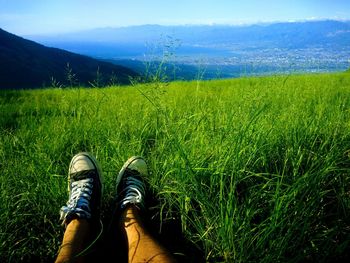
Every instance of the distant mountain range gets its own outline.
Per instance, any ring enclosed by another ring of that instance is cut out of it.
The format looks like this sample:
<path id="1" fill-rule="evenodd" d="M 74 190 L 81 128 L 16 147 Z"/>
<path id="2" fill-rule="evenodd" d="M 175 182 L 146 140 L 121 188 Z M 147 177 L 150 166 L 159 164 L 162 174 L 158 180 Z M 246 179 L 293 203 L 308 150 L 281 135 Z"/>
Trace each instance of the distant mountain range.
<path id="1" fill-rule="evenodd" d="M 60 49 L 46 47 L 42 45 L 17 36 L 0 29 L 0 89 L 9 89 L 38 88 L 43 86 L 71 84 L 78 85 L 100 85 L 105 84 L 112 80 L 115 83 L 125 84 L 129 83 L 129 77 L 135 77 L 139 75 L 136 72 L 125 67 L 101 61 L 85 56 L 76 54 Z"/>
<path id="2" fill-rule="evenodd" d="M 111 80 L 127 84 L 130 77 L 157 73 L 160 69 L 169 79 L 207 79 L 296 72 L 320 72 L 343 71 L 349 68 L 350 58 L 350 21 L 325 21 L 310 21 L 251 25 L 247 26 L 207 25 L 170 26 L 148 25 L 117 28 L 103 28 L 57 35 L 23 36 L 31 41 L 14 35 L 0 29 L 0 89 L 9 88 L 29 88 L 52 85 L 52 81 L 67 85 L 67 75 L 70 70 L 78 80 L 76 84 L 91 85 L 99 74 L 100 82 L 107 83 Z"/>
<path id="3" fill-rule="evenodd" d="M 118 28 L 102 28 L 66 34 L 27 37 L 46 45 L 64 49 L 81 54 L 87 55 L 132 68 L 142 74 L 147 68 L 142 64 L 146 61 L 163 61 L 172 64 L 177 68 L 177 75 L 172 73 L 174 79 L 192 79 L 200 77 L 204 79 L 253 75 L 275 74 L 295 72 L 323 72 L 342 71 L 349 68 L 350 50 L 350 21 L 340 21 L 327 20 L 321 21 L 290 22 L 239 26 L 219 25 L 198 25 L 176 26 L 147 25 Z M 167 64 L 167 74 L 171 67 Z"/>
<path id="4" fill-rule="evenodd" d="M 65 34 L 41 36 L 27 36 L 31 39 L 50 46 L 60 47 L 80 53 L 107 58 L 119 58 L 132 57 L 137 58 L 147 52 L 155 52 L 154 47 L 164 44 L 173 46 L 180 45 L 177 51 L 179 55 L 212 54 L 216 55 L 228 52 L 237 52 L 245 50 L 280 48 L 278 49 L 329 48 L 349 48 L 350 42 L 350 21 L 339 21 L 327 20 L 323 21 L 291 22 L 285 23 L 263 24 L 244 26 L 213 25 L 193 26 L 171 26 L 149 25 L 118 28 L 103 28 Z"/>

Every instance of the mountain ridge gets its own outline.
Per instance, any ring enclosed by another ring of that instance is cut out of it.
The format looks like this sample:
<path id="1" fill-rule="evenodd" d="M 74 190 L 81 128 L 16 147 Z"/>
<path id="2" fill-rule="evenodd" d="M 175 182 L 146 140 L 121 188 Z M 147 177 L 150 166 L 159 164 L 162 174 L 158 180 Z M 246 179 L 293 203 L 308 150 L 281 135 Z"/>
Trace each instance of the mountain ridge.
<path id="1" fill-rule="evenodd" d="M 129 84 L 129 77 L 135 77 L 139 75 L 132 70 L 122 66 L 114 65 L 110 63 L 99 61 L 90 57 L 77 54 L 64 50 L 52 47 L 47 47 L 43 45 L 16 35 L 10 33 L 0 28 L 0 89 L 14 89 L 37 88 L 50 85 L 53 80 L 57 83 L 63 83 L 67 81 L 67 67 L 71 70 L 71 74 L 74 74 L 76 85 L 87 85 L 95 80 L 98 74 L 100 74 L 100 81 L 106 83 L 110 77 L 114 77 L 121 84 Z"/>
<path id="2" fill-rule="evenodd" d="M 269 23 L 236 26 L 228 25 L 162 26 L 158 25 L 146 25 L 117 28 L 105 28 L 56 36 L 32 36 L 31 38 L 47 45 L 62 48 L 77 53 L 89 55 L 104 60 L 125 61 L 125 60 L 146 62 L 157 60 L 164 60 L 198 68 L 205 67 L 212 77 L 219 71 L 222 77 L 235 77 L 250 74 L 274 74 L 294 72 L 330 72 L 346 70 L 349 66 L 348 60 L 350 56 L 350 21 L 325 20 L 305 21 Z"/>
<path id="3" fill-rule="evenodd" d="M 280 49 L 289 50 L 313 48 L 326 48 L 330 50 L 343 49 L 349 49 L 350 37 L 350 21 L 323 20 L 321 21 L 295 22 L 264 24 L 258 24 L 246 26 L 213 25 L 179 26 L 168 26 L 150 25 L 115 28 L 103 28 L 54 36 L 29 36 L 29 38 L 49 46 L 58 47 L 78 53 L 100 58 L 128 58 L 141 59 L 143 55 L 155 51 L 162 54 L 162 45 L 177 49 L 175 55 L 188 56 L 200 54 L 208 55 L 222 53 L 227 57 L 230 53 L 245 52 L 254 49 Z"/>
<path id="4" fill-rule="evenodd" d="M 27 37 L 36 41 L 51 42 L 55 41 L 60 42 L 74 41 L 85 42 L 124 43 L 122 42 L 134 43 L 152 41 L 159 41 L 161 36 L 169 35 L 180 39 L 185 44 L 202 42 L 217 43 L 223 43 L 223 41 L 257 41 L 267 38 L 277 39 L 289 34 L 297 35 L 297 34 L 305 36 L 309 40 L 313 37 L 319 35 L 319 37 L 330 37 L 330 33 L 341 30 L 346 31 L 350 30 L 350 21 L 326 20 L 318 21 L 294 22 L 263 23 L 263 24 L 242 25 L 238 26 L 232 25 L 190 25 L 168 26 L 152 24 L 146 25 L 123 27 L 113 27 L 99 28 L 63 34 L 58 34 L 50 36 L 40 35 L 28 35 Z"/>

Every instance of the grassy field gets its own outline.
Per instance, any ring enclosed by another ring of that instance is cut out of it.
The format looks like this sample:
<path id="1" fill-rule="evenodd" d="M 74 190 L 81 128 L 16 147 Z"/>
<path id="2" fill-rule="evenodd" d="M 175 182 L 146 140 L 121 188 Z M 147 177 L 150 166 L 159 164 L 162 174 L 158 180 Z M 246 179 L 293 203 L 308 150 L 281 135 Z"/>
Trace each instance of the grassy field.
<path id="1" fill-rule="evenodd" d="M 147 212 L 148 223 L 154 233 L 176 256 L 180 262 L 331 262 L 349 259 L 350 245 L 350 73 L 249 78 L 229 80 L 143 84 L 130 87 L 114 87 L 99 89 L 55 89 L 24 91 L 0 91 L 0 262 L 36 261 L 49 262 L 55 258 L 63 233 L 59 220 L 59 209 L 67 200 L 66 181 L 68 165 L 72 156 L 80 151 L 89 151 L 95 155 L 103 168 L 105 186 L 102 217 L 107 232 L 113 206 L 116 174 L 130 155 L 143 155 L 149 163 L 150 208 Z"/>

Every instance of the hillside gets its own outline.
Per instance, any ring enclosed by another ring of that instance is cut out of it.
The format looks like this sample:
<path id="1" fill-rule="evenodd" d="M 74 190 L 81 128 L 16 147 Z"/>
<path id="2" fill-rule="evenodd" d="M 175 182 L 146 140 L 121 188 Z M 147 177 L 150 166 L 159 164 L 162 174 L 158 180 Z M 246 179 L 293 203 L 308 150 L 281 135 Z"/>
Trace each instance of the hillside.
<path id="1" fill-rule="evenodd" d="M 257 262 L 261 263 L 280 262 L 349 262 L 350 160 L 350 75 L 344 73 L 265 77 L 225 80 L 141 84 L 130 88 L 76 89 L 49 89 L 0 92 L 0 188 L 0 262 L 54 262 L 64 232 L 59 220 L 59 209 L 67 200 L 67 170 L 72 156 L 81 151 L 88 151 L 94 154 L 102 166 L 105 185 L 102 202 L 102 219 L 104 232 L 89 256 L 92 262 L 108 262 L 115 257 L 117 240 L 108 238 L 117 236 L 119 232 L 110 227 L 115 209 L 116 177 L 119 170 L 129 156 L 138 155 L 145 157 L 149 166 L 147 208 L 144 214 L 150 229 L 177 258 L 179 262 L 211 263 L 224 262 Z"/>
<path id="2" fill-rule="evenodd" d="M 100 79 L 100 83 L 107 83 L 113 77 L 114 83 L 127 84 L 130 76 L 134 77 L 138 74 L 125 67 L 104 62 L 85 56 L 76 54 L 56 48 L 50 48 L 26 39 L 17 36 L 0 29 L 0 89 L 38 88 L 44 86 L 50 86 L 53 78 L 57 82 L 63 84 L 67 83 L 67 74 L 69 70 L 74 77 L 73 80 L 75 85 L 87 85 L 95 80 L 97 75 L 97 71 L 99 71 Z"/>

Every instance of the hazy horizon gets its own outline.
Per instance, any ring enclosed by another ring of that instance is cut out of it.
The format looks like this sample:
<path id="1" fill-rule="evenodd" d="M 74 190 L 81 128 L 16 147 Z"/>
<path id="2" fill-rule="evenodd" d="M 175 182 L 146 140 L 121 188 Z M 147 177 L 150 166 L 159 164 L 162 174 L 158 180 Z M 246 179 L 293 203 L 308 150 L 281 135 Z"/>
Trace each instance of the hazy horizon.
<path id="1" fill-rule="evenodd" d="M 48 36 L 52 35 L 53 36 L 63 34 L 71 34 L 81 32 L 86 32 L 95 30 L 112 29 L 118 29 L 136 27 L 150 26 L 171 27 L 187 27 L 214 26 L 218 26 L 247 27 L 257 25 L 268 25 L 282 23 L 298 23 L 309 22 L 332 21 L 336 21 L 341 22 L 350 23 L 350 19 L 330 19 L 326 18 L 324 19 L 309 19 L 293 20 L 267 21 L 260 22 L 244 23 L 231 24 L 227 23 L 217 23 L 207 24 L 203 23 L 191 24 L 161 24 L 153 23 L 143 24 L 139 24 L 123 26 L 114 26 L 94 27 L 69 31 L 55 32 L 51 32 L 32 34 L 18 34 L 21 36 Z M 1 28 L 5 31 L 7 29 Z M 12 33 L 14 32 L 9 32 Z"/>
<path id="2" fill-rule="evenodd" d="M 101 28 L 115 28 L 144 25 L 161 25 L 165 26 L 190 25 L 248 25 L 264 23 L 323 20 L 350 20 L 350 1 L 344 0 L 307 0 L 284 1 L 270 0 L 265 1 L 253 0 L 242 1 L 218 0 L 209 0 L 205 1 L 195 0 L 178 0 L 174 2 L 166 2 L 159 0 L 151 0 L 147 1 L 135 0 L 124 1 L 114 0 L 105 0 L 89 2 L 82 0 L 71 1 L 65 0 L 58 1 L 36 0 L 29 1 L 23 0 L 0 0 L 0 27 L 9 32 L 20 35 L 51 34 L 64 33 Z"/>

